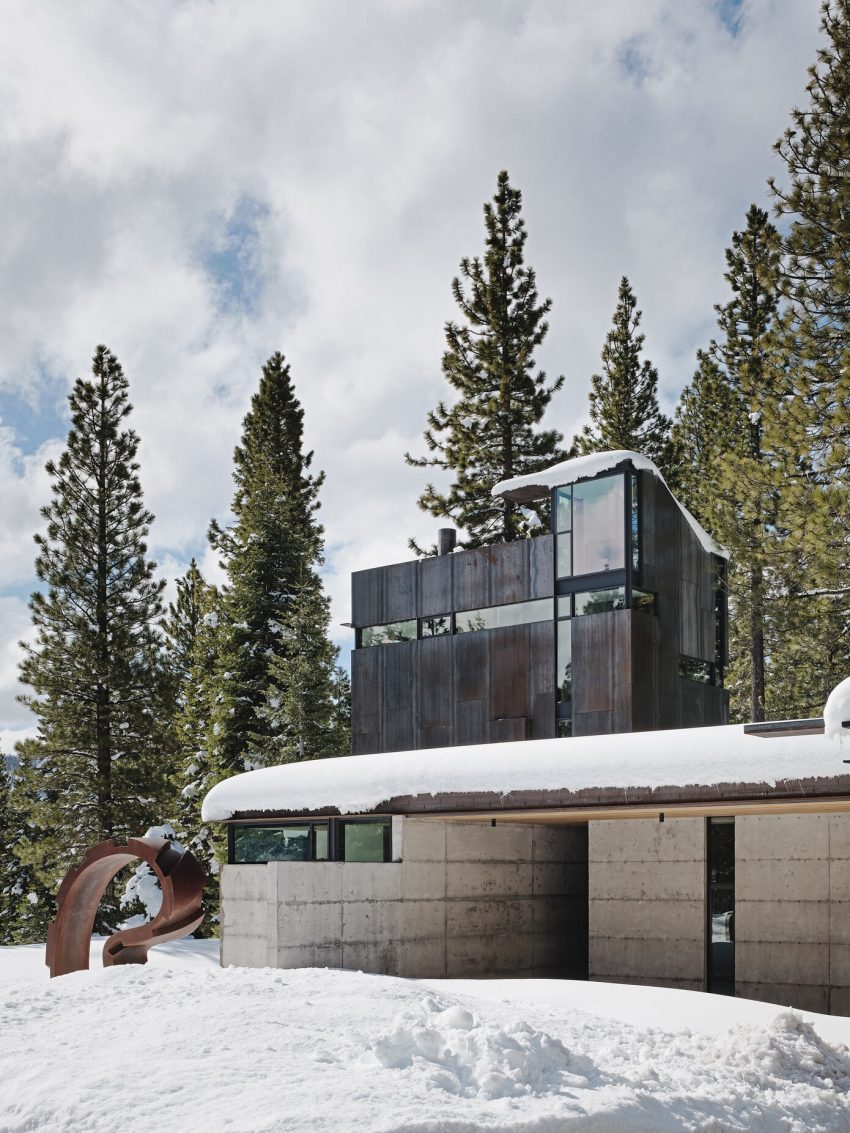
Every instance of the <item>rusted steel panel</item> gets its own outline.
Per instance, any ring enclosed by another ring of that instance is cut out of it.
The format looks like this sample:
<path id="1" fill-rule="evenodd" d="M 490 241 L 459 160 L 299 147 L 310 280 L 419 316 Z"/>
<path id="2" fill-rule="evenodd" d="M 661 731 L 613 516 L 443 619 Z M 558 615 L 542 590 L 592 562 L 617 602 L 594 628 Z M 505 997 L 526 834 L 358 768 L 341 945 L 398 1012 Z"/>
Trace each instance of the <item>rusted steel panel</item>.
<path id="1" fill-rule="evenodd" d="M 103 966 L 128 963 L 146 964 L 148 950 L 158 943 L 180 938 L 193 932 L 203 920 L 202 897 L 205 878 L 199 863 L 189 851 L 177 849 L 167 838 L 128 838 L 126 843 L 110 840 L 99 843 L 87 851 L 80 866 L 67 872 L 57 895 L 57 917 L 48 929 L 46 960 L 52 977 L 88 969 L 90 942 L 99 903 L 108 885 L 120 870 L 137 859 L 147 861 L 159 880 L 163 896 L 160 912 L 149 923 L 116 932 L 104 942 Z"/>
<path id="2" fill-rule="evenodd" d="M 452 668 L 454 696 L 458 703 L 465 701 L 488 701 L 490 694 L 490 673 L 489 658 L 490 634 L 484 631 L 457 635 L 452 639 L 453 655 L 453 664 Z"/>
<path id="3" fill-rule="evenodd" d="M 394 622 L 416 618 L 418 610 L 417 588 L 418 564 L 415 560 L 383 568 L 381 582 L 384 595 L 383 603 L 386 622 Z"/>
<path id="4" fill-rule="evenodd" d="M 424 558 L 419 563 L 419 616 L 446 614 L 453 609 L 453 587 L 452 583 L 453 567 L 457 554 Z"/>
<path id="5" fill-rule="evenodd" d="M 529 581 L 529 540 L 519 540 L 512 543 L 500 544 L 488 549 L 493 552 L 492 581 L 491 599 L 496 604 L 526 601 L 531 597 Z"/>
<path id="6" fill-rule="evenodd" d="M 383 600 L 382 577 L 384 568 L 373 568 L 352 573 L 352 609 L 351 620 L 353 625 L 358 627 L 382 624 L 386 620 Z"/>
<path id="7" fill-rule="evenodd" d="M 529 549 L 529 599 L 548 597 L 554 594 L 554 539 L 551 534 L 537 537 L 528 541 Z"/>
<path id="8" fill-rule="evenodd" d="M 487 742 L 488 701 L 484 700 L 458 700 L 455 704 L 454 742 L 459 745 L 470 744 L 479 744 Z"/>
<path id="9" fill-rule="evenodd" d="M 514 626 L 487 631 L 490 641 L 490 687 L 489 716 L 494 720 L 503 717 L 532 717 L 529 681 L 531 665 L 529 647 L 529 626 Z"/>
<path id="10" fill-rule="evenodd" d="M 501 545 L 486 547 L 460 552 L 453 555 L 454 571 L 455 609 L 460 611 L 487 607 L 493 604 L 492 595 L 492 578 L 493 570 Z"/>
<path id="11" fill-rule="evenodd" d="M 417 664 L 417 732 L 421 736 L 441 728 L 450 737 L 453 719 L 452 706 L 452 644 L 454 639 L 448 636 L 420 640 L 417 644 L 418 653 Z M 452 739 L 448 738 L 444 742 L 451 745 Z M 436 746 L 430 741 L 427 746 Z"/>

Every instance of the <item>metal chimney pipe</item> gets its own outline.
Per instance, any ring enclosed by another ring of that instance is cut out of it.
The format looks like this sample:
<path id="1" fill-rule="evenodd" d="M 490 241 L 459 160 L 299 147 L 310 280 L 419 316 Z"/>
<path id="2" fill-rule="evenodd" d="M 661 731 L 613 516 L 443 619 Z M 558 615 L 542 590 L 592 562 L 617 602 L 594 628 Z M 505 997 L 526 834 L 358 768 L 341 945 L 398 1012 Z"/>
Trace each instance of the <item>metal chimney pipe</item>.
<path id="1" fill-rule="evenodd" d="M 437 537 L 437 545 L 438 555 L 442 556 L 452 553 L 456 547 L 457 537 L 457 531 L 453 528 L 443 528 L 438 530 Z"/>

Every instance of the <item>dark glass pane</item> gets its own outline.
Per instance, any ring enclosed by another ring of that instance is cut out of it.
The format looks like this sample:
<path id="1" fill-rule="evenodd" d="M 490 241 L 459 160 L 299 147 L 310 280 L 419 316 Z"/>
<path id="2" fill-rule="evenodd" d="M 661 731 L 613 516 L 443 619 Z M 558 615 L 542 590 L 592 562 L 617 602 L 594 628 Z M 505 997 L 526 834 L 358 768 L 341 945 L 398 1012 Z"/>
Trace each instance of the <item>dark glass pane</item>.
<path id="1" fill-rule="evenodd" d="M 712 819 L 709 823 L 709 882 L 711 886 L 719 885 L 734 886 L 735 874 L 734 819 Z"/>
<path id="2" fill-rule="evenodd" d="M 551 598 L 547 598 L 526 602 L 516 603 L 457 613 L 455 617 L 456 632 L 459 633 L 546 621 L 552 618 L 553 610 Z"/>
<path id="3" fill-rule="evenodd" d="M 375 646 L 384 644 L 415 640 L 417 636 L 417 623 L 415 619 L 378 626 L 364 627 L 361 632 L 361 646 L 366 647 Z"/>
<path id="4" fill-rule="evenodd" d="M 710 929 L 712 942 L 734 942 L 734 888 L 730 886 L 723 888 L 711 888 L 710 893 Z"/>
<path id="5" fill-rule="evenodd" d="M 420 636 L 423 638 L 451 634 L 451 614 L 443 614 L 420 619 Z"/>
<path id="6" fill-rule="evenodd" d="M 329 847 L 328 824 L 314 824 L 315 854 L 315 860 L 320 861 L 328 860 L 329 856 Z"/>
<path id="7" fill-rule="evenodd" d="M 573 573 L 577 575 L 625 568 L 625 536 L 624 523 L 625 495 L 624 476 L 620 474 L 573 486 Z"/>
<path id="8" fill-rule="evenodd" d="M 557 577 L 562 578 L 572 576 L 572 562 L 571 533 L 567 531 L 556 536 L 557 544 Z"/>
<path id="9" fill-rule="evenodd" d="M 571 486 L 557 488 L 556 495 L 556 530 L 560 532 L 570 531 L 572 525 L 571 516 L 572 494 L 572 490 Z"/>
<path id="10" fill-rule="evenodd" d="M 618 587 L 588 592 L 575 595 L 575 616 L 626 609 L 625 587 Z"/>
<path id="11" fill-rule="evenodd" d="M 653 613 L 655 609 L 655 595 L 638 589 L 632 589 L 632 608 L 640 610 L 649 613 Z"/>
<path id="12" fill-rule="evenodd" d="M 559 719 L 557 722 L 557 731 L 558 737 L 572 737 L 572 719 Z"/>
<path id="13" fill-rule="evenodd" d="M 389 823 L 382 821 L 380 822 L 346 822 L 341 825 L 343 860 L 347 862 L 385 862 L 385 831 Z"/>
<path id="14" fill-rule="evenodd" d="M 235 826 L 234 831 L 234 862 L 239 863 L 261 863 L 271 861 L 301 861 L 310 860 L 310 825 L 299 826 Z"/>
<path id="15" fill-rule="evenodd" d="M 572 624 L 570 620 L 559 620 L 557 624 L 556 698 L 560 703 L 572 700 L 571 685 L 571 630 Z"/>
<path id="16" fill-rule="evenodd" d="M 679 677 L 707 684 L 715 684 L 715 666 L 710 662 L 695 658 L 680 655 L 679 662 Z"/>

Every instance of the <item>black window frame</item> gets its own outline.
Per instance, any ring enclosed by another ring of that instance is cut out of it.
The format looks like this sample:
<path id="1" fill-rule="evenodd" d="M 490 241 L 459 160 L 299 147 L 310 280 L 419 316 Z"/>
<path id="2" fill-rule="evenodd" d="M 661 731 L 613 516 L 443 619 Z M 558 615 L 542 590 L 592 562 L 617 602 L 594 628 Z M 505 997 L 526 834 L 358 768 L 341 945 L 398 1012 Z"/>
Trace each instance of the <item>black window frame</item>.
<path id="1" fill-rule="evenodd" d="M 708 993 L 735 996 L 735 933 L 736 885 L 735 820 L 734 816 L 707 817 L 705 830 L 706 848 L 706 860 L 705 911 L 706 921 L 705 986 Z M 718 881 L 713 875 L 716 850 L 713 831 L 722 826 L 731 829 L 731 880 Z M 731 909 L 729 923 L 730 941 L 713 941 L 713 930 L 712 897 L 720 893 L 731 894 Z"/>
<path id="2" fill-rule="evenodd" d="M 392 816 L 326 816 L 322 817 L 258 820 L 237 820 L 227 823 L 227 865 L 263 865 L 278 861 L 284 864 L 319 864 L 344 861 L 344 833 L 342 828 L 346 825 L 380 825 L 384 826 L 383 848 L 384 854 L 383 863 L 370 863 L 381 864 L 392 862 Z M 236 830 L 246 828 L 260 828 L 309 827 L 310 857 L 294 863 L 290 863 L 283 859 L 268 859 L 253 861 L 235 860 Z M 328 857 L 316 859 L 316 828 L 326 826 L 328 830 Z"/>

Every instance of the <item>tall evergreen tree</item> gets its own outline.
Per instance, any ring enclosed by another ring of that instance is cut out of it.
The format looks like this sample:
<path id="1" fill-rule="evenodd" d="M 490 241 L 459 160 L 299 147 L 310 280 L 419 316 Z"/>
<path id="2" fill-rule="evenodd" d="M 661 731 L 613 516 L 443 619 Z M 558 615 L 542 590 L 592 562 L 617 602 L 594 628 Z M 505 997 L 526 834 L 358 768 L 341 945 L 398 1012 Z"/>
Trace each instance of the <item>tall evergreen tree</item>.
<path id="1" fill-rule="evenodd" d="M 790 382 L 776 414 L 773 432 L 785 442 L 791 454 L 783 468 L 781 515 L 795 559 L 796 598 L 805 615 L 799 618 L 800 627 L 807 627 L 809 665 L 799 671 L 800 695 L 818 710 L 830 688 L 850 669 L 850 340 L 850 0 L 828 0 L 821 7 L 821 26 L 825 39 L 807 83 L 808 105 L 792 110 L 790 126 L 775 146 L 786 165 L 786 178 L 770 181 L 776 212 L 788 222 L 784 243 L 783 287 L 790 304 L 781 342 L 789 363 Z"/>
<path id="2" fill-rule="evenodd" d="M 49 924 L 55 914 L 54 896 L 62 877 L 61 869 L 46 878 L 36 870 L 31 849 L 38 844 L 41 829 L 39 825 L 39 807 L 46 797 L 42 782 L 33 775 L 31 750 L 35 746 L 32 740 L 19 745 L 19 763 L 9 792 L 4 826 L 0 825 L 4 835 L 5 868 L 2 872 L 4 894 L 0 895 L 0 907 L 5 909 L 0 921 L 6 920 L 0 932 L 5 943 L 28 943 L 44 941 Z"/>
<path id="3" fill-rule="evenodd" d="M 154 564 L 147 559 L 145 539 L 153 516 L 143 506 L 136 458 L 138 437 L 124 425 L 131 411 L 127 383 L 117 359 L 101 345 L 94 355 L 91 380 L 77 380 L 70 396 L 72 425 L 62 457 L 46 466 L 52 481 L 52 502 L 42 510 L 47 530 L 36 538 L 38 551 L 34 569 L 45 590 L 34 593 L 29 604 L 37 633 L 34 645 L 25 645 L 20 678 L 32 691 L 21 698 L 38 720 L 38 733 L 25 755 L 36 824 L 24 854 L 43 883 L 53 883 L 94 841 L 136 833 L 163 818 L 169 772 L 168 691 L 162 664 L 159 630 L 162 584 L 154 579 Z M 109 924 L 117 910 L 107 902 L 102 907 L 101 925 Z"/>
<path id="4" fill-rule="evenodd" d="M 491 497 L 491 488 L 499 481 L 540 469 L 563 457 L 559 432 L 537 428 L 552 397 L 563 386 L 563 376 L 548 386 L 544 372 L 535 372 L 534 352 L 547 335 L 551 300 L 538 301 L 535 272 L 523 263 L 527 234 L 521 214 L 522 192 L 510 185 L 507 171 L 500 172 L 494 201 L 484 204 L 486 243 L 484 258 L 462 259 L 459 274 L 452 282 L 452 293 L 464 320 L 445 324 L 447 349 L 442 360 L 443 374 L 458 396 L 451 403 L 442 400 L 429 415 L 424 438 L 430 455 L 419 459 L 406 454 L 406 462 L 417 467 L 435 466 L 452 474 L 453 482 L 444 494 L 431 483 L 417 501 L 420 508 L 434 516 L 450 518 L 467 532 L 463 546 L 470 547 L 512 540 L 534 532 L 536 525 L 516 503 Z M 546 506 L 533 503 L 539 523 Z M 411 539 L 411 549 L 423 553 Z"/>
<path id="5" fill-rule="evenodd" d="M 671 458 L 669 434 L 672 421 L 660 412 L 657 396 L 658 373 L 650 361 L 640 357 L 645 337 L 638 329 L 642 317 L 628 279 L 622 277 L 612 325 L 602 350 L 602 373 L 591 377 L 590 423 L 575 440 L 575 451 L 579 454 L 620 449 L 636 451 L 650 458 L 666 476 L 670 472 Z"/>
<path id="6" fill-rule="evenodd" d="M 764 211 L 753 204 L 747 213 L 745 230 L 733 234 L 732 244 L 726 252 L 726 279 L 733 297 L 717 309 L 719 334 L 706 353 L 701 353 L 695 382 L 683 393 L 673 433 L 674 443 L 680 452 L 680 488 L 689 507 L 730 553 L 730 661 L 729 680 L 734 717 L 762 721 L 767 713 L 766 648 L 769 608 L 783 600 L 780 533 L 778 526 L 776 439 L 767 437 L 765 423 L 773 420 L 784 390 L 785 374 L 777 355 L 774 331 L 779 309 L 780 236 Z"/>
<path id="7" fill-rule="evenodd" d="M 176 582 L 176 601 L 169 604 L 163 626 L 166 636 L 167 655 L 172 677 L 177 687 L 183 686 L 190 677 L 197 638 L 207 606 L 206 598 L 208 587 L 193 557 L 186 574 Z"/>
<path id="8" fill-rule="evenodd" d="M 286 762 L 350 754 L 350 732 L 346 720 L 345 693 L 336 663 L 338 651 L 326 636 L 330 617 L 329 603 L 315 574 L 307 570 L 298 584 L 280 633 L 286 652 L 275 655 L 269 664 L 269 682 L 265 704 L 257 713 L 270 730 L 277 762 Z"/>
<path id="9" fill-rule="evenodd" d="M 11 841 L 11 801 L 10 796 L 11 786 L 4 756 L 0 748 L 0 945 L 12 944 L 12 935 L 13 903 L 12 890 L 15 883 L 16 861 L 13 855 Z"/>
<path id="10" fill-rule="evenodd" d="M 214 523 L 209 531 L 212 545 L 221 554 L 228 580 L 221 604 L 215 698 L 212 706 L 210 748 L 214 774 L 220 777 L 247 768 L 279 763 L 285 744 L 283 728 L 290 723 L 266 711 L 287 666 L 297 664 L 301 649 L 326 650 L 327 606 L 321 597 L 317 570 L 323 560 L 323 530 L 316 517 L 323 473 L 311 474 L 312 453 L 303 450 L 303 410 L 295 394 L 289 366 L 278 352 L 264 365 L 259 389 L 243 422 L 242 440 L 235 452 L 233 523 L 224 529 Z M 304 587 L 314 598 L 297 635 L 291 624 Z M 314 680 L 327 686 L 332 674 L 326 669 L 316 673 Z M 327 754 L 308 745 L 302 750 L 305 757 Z"/>

